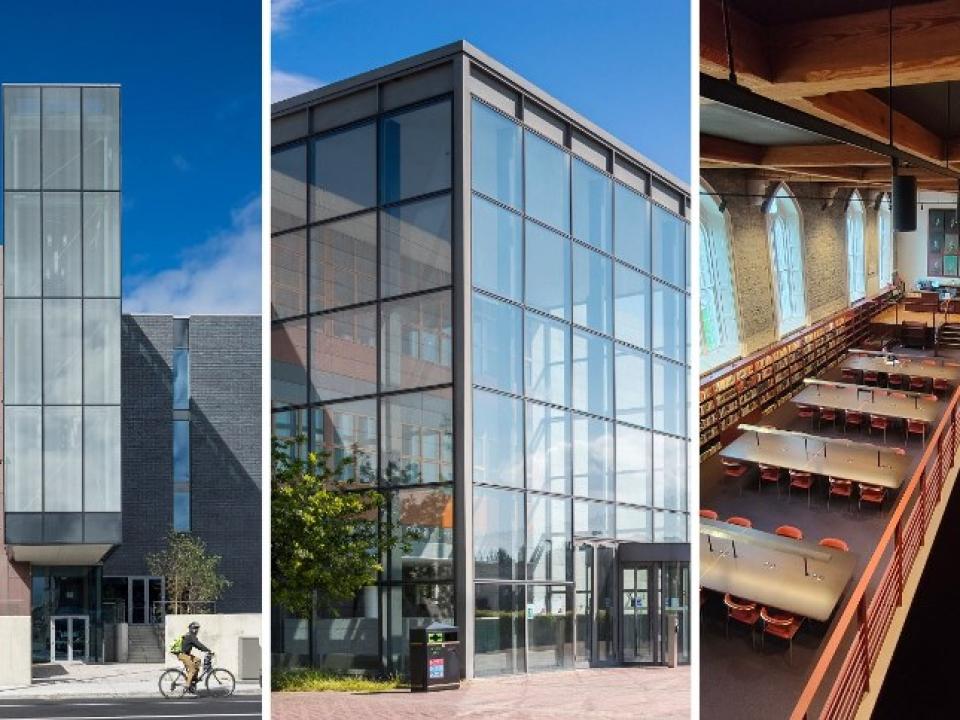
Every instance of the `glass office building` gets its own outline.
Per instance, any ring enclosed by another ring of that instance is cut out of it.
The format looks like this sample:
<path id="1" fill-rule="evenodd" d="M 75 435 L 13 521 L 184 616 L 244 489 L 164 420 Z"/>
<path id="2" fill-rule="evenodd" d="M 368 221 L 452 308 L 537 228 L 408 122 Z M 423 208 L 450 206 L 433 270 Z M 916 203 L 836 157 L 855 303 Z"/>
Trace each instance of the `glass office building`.
<path id="1" fill-rule="evenodd" d="M 274 105 L 273 116 L 272 281 L 274 434 L 307 437 L 306 448 L 362 456 L 345 480 L 348 487 L 378 487 L 388 498 L 383 519 L 418 529 L 418 540 L 384 560 L 380 581 L 334 612 L 303 619 L 275 616 L 274 662 L 406 672 L 408 629 L 437 620 L 460 626 L 466 677 L 597 665 L 663 662 L 667 623 L 678 618 L 682 661 L 689 658 L 688 360 L 689 192 L 686 186 L 475 48 L 457 43 Z"/>

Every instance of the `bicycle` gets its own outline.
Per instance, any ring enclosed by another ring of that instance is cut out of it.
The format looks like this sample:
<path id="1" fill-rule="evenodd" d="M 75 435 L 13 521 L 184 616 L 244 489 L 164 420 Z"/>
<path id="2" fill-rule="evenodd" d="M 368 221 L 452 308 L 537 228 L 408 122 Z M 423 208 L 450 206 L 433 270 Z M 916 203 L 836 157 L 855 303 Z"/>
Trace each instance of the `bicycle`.
<path id="1" fill-rule="evenodd" d="M 216 668 L 212 665 L 214 654 L 210 652 L 204 656 L 201 669 L 196 679 L 196 684 L 203 682 L 208 695 L 219 697 L 227 697 L 233 694 L 235 687 L 235 679 L 232 673 L 224 668 Z M 159 689 L 162 697 L 178 699 L 184 697 L 188 691 L 188 686 L 186 674 L 180 667 L 173 667 L 165 669 L 159 678 Z"/>

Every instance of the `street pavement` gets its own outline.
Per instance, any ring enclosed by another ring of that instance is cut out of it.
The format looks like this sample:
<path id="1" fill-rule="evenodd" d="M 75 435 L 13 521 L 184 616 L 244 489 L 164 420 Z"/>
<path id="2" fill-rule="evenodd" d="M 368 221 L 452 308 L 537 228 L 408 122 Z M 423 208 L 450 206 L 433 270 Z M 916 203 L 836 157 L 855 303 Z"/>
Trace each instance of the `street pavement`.
<path id="1" fill-rule="evenodd" d="M 243 719 L 262 719 L 261 696 L 235 696 L 227 698 L 187 698 L 176 700 L 165 700 L 161 698 L 117 698 L 97 700 L 93 698 L 52 700 L 27 698 L 5 699 L 0 695 L 0 717 L 4 720 L 154 720 L 183 718 L 189 720 L 219 720 L 232 718 Z"/>
<path id="2" fill-rule="evenodd" d="M 273 720 L 451 720 L 622 720 L 626 718 L 647 718 L 659 720 L 688 720 L 691 715 L 690 666 L 671 669 L 660 667 L 614 668 L 553 672 L 471 680 L 459 689 L 427 693 L 412 693 L 406 690 L 366 694 L 338 692 L 310 693 L 272 693 L 271 708 Z"/>

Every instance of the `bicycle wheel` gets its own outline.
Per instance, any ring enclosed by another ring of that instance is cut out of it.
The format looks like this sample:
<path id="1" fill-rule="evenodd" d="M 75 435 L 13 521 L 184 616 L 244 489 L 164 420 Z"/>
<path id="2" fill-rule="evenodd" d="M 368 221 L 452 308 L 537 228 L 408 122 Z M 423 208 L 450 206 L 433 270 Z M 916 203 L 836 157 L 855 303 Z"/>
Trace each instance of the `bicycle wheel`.
<path id="1" fill-rule="evenodd" d="M 232 695 L 235 689 L 235 678 L 231 672 L 223 668 L 214 668 L 208 675 L 206 679 L 206 688 L 208 693 L 213 696 L 225 697 Z"/>
<path id="2" fill-rule="evenodd" d="M 187 691 L 187 687 L 186 676 L 184 672 L 175 668 L 167 668 L 161 675 L 159 681 L 159 689 L 162 696 L 171 699 L 178 699 L 183 697 Z"/>

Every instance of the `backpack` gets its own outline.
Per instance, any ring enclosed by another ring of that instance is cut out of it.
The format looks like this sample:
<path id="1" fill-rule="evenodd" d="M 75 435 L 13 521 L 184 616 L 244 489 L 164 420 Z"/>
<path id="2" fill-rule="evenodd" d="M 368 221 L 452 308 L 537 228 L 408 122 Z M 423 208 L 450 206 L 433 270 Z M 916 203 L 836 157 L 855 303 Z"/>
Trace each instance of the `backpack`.
<path id="1" fill-rule="evenodd" d="M 183 636 L 178 636 L 173 642 L 170 648 L 170 652 L 175 655 L 179 655 L 182 651 L 183 641 Z"/>

